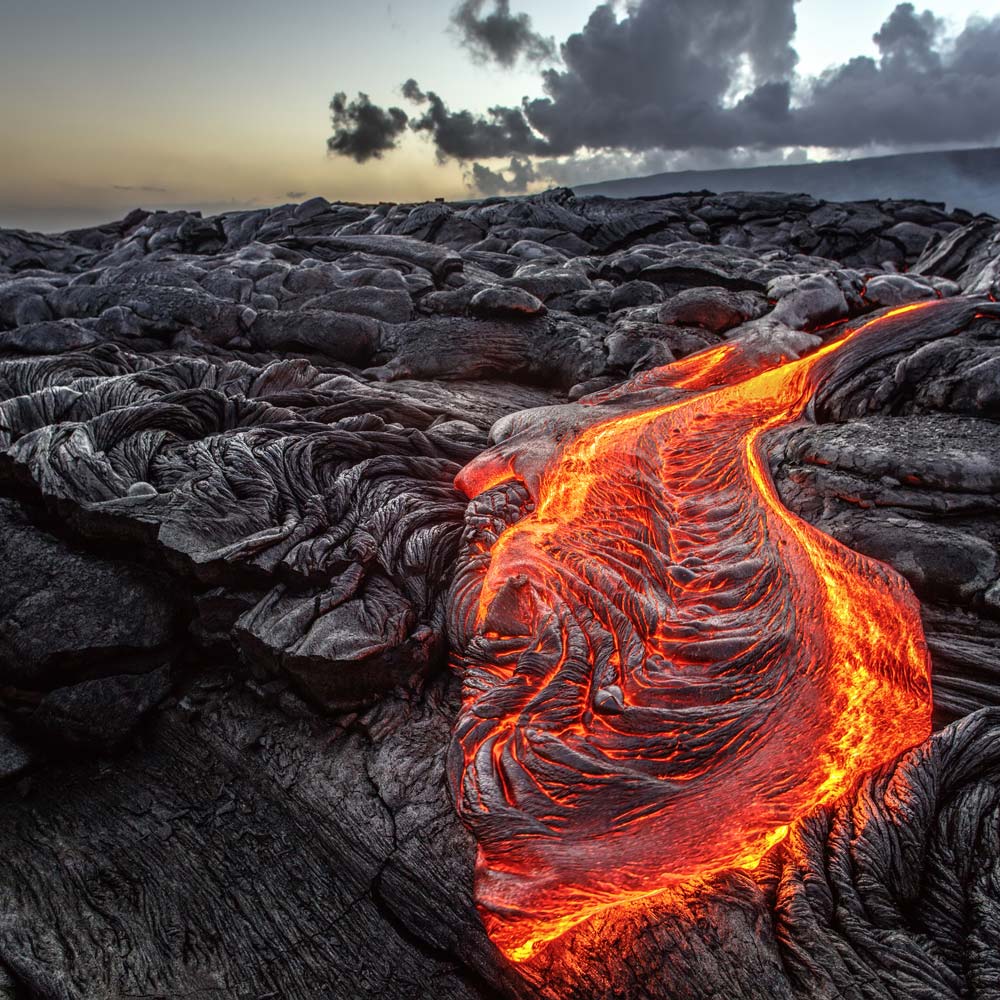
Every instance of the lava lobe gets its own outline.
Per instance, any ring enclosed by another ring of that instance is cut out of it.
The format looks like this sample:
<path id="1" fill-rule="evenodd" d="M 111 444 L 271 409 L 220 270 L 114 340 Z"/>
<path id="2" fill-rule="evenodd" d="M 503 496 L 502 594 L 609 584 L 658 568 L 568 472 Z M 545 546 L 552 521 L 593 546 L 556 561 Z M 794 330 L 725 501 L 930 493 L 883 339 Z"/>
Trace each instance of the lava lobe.
<path id="1" fill-rule="evenodd" d="M 800 419 L 818 388 L 913 339 L 953 332 L 973 319 L 974 306 L 934 302 L 895 310 L 832 339 L 809 356 L 762 371 L 746 349 L 731 343 L 644 375 L 621 388 L 574 404 L 515 414 L 493 430 L 502 441 L 463 470 L 457 483 L 470 497 L 464 552 L 451 596 L 450 626 L 465 687 L 448 766 L 457 808 L 478 841 L 475 898 L 492 940 L 516 962 L 601 909 L 730 867 L 753 867 L 799 817 L 844 791 L 860 774 L 926 738 L 932 725 L 929 662 L 916 600 L 907 583 L 890 567 L 849 550 L 788 512 L 777 497 L 762 449 L 762 435 Z"/>

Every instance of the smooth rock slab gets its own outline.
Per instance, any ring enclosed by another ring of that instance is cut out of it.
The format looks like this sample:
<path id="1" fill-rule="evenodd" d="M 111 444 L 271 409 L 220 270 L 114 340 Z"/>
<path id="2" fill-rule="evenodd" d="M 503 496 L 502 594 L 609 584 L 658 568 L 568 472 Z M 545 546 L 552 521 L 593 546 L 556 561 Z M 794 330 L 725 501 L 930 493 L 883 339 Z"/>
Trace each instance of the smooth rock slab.
<path id="1" fill-rule="evenodd" d="M 26 354 L 53 354 L 77 350 L 98 343 L 101 339 L 97 333 L 72 320 L 64 320 L 43 321 L 20 326 L 13 330 L 0 333 L 0 351 L 14 351 Z"/>
<path id="2" fill-rule="evenodd" d="M 44 739 L 48 745 L 77 749 L 111 751 L 121 746 L 131 737 L 145 715 L 165 698 L 171 687 L 171 673 L 168 665 L 148 673 L 97 678 L 47 693 L 28 721 L 34 735 Z"/>
<path id="3" fill-rule="evenodd" d="M 667 300 L 659 312 L 659 321 L 666 325 L 695 325 L 714 333 L 722 333 L 752 319 L 762 316 L 767 311 L 764 298 L 751 292 L 735 292 L 725 288 L 706 287 L 702 288 L 685 289 Z"/>
<path id="4" fill-rule="evenodd" d="M 391 290 L 367 286 L 361 287 L 335 290 L 308 300 L 302 306 L 307 309 L 362 315 L 382 322 L 399 323 L 408 321 L 412 315 L 412 303 L 408 292 Z"/>
<path id="5" fill-rule="evenodd" d="M 472 298 L 469 304 L 469 308 L 473 315 L 506 317 L 513 318 L 540 315 L 546 311 L 544 303 L 534 295 L 522 288 L 514 287 L 507 288 L 499 287 L 490 287 L 478 291 Z"/>
<path id="6" fill-rule="evenodd" d="M 13 781 L 27 771 L 34 761 L 35 755 L 31 748 L 18 738 L 12 731 L 10 724 L 4 720 L 0 720 L 0 785 Z"/>
<path id="7" fill-rule="evenodd" d="M 69 545 L 32 524 L 15 502 L 0 499 L 0 610 L 0 683 L 35 689 L 45 689 L 78 678 L 120 671 L 123 664 L 147 664 L 165 651 L 174 635 L 175 612 L 167 580 L 160 574 L 122 561 L 96 556 Z"/>

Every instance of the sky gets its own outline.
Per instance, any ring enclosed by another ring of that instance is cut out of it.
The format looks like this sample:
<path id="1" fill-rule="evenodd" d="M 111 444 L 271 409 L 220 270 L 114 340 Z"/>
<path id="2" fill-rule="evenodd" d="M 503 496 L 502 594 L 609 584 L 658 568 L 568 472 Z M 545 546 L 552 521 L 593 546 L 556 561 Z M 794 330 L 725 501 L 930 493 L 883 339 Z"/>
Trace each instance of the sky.
<path id="1" fill-rule="evenodd" d="M 848 153 L 993 144 L 1000 126 L 988 117 L 979 128 L 957 123 L 948 105 L 905 107 L 916 88 L 907 73 L 941 73 L 927 61 L 943 53 L 971 16 L 1000 19 L 1000 1 L 930 0 L 937 22 L 918 5 L 908 18 L 896 17 L 894 0 L 638 0 L 610 4 L 598 18 L 596 0 L 508 0 L 505 24 L 523 14 L 524 37 L 507 49 L 491 48 L 489 19 L 497 0 L 464 0 L 465 17 L 457 20 L 458 0 L 302 0 L 285 6 L 259 0 L 0 0 L 0 225 L 52 231 L 117 218 L 132 208 L 187 207 L 209 212 L 272 205 L 320 194 L 332 200 L 403 201 L 467 197 L 675 168 L 827 158 Z M 992 68 L 977 69 L 989 40 L 984 28 L 962 49 L 964 61 L 939 89 L 949 92 L 980 75 L 961 102 L 1000 103 Z M 362 91 L 378 109 L 399 108 L 408 119 L 374 151 L 359 140 L 352 105 Z M 650 92 L 653 107 L 633 116 L 595 106 L 595 80 L 623 101 Z M 880 60 L 887 107 L 872 107 L 858 55 Z M 705 112 L 678 117 L 697 86 L 712 99 Z M 805 82 L 828 79 L 840 68 L 835 84 L 807 99 L 796 95 Z M 497 131 L 488 109 L 506 107 L 518 121 Z M 768 81 L 792 81 L 792 113 Z M 331 124 L 331 98 L 345 94 L 339 133 Z M 527 118 L 532 134 L 520 135 L 522 98 L 533 101 Z M 850 108 L 850 127 L 829 111 L 835 101 Z M 895 27 L 878 46 L 872 38 L 893 16 Z M 327 140 L 339 134 L 344 154 L 328 151 Z M 407 101 L 401 90 L 406 80 L 416 81 Z"/>

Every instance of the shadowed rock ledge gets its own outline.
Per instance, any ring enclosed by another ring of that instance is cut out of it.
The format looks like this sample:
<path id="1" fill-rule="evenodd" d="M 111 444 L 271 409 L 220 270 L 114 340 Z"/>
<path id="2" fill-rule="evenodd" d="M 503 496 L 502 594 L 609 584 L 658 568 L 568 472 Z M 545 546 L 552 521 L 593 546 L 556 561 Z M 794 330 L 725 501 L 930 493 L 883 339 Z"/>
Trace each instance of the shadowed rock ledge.
<path id="1" fill-rule="evenodd" d="M 365 207 L 324 202 L 202 219 L 197 214 L 136 212 L 116 224 L 56 236 L 0 231 L 0 831 L 0 997 L 897 997 L 992 996 L 1000 977 L 1000 561 L 1000 323 L 995 319 L 1000 223 L 920 202 L 825 204 L 803 196 L 702 194 L 630 201 L 579 199 L 564 190 L 517 201 Z M 921 325 L 866 365 L 820 388 L 806 420 L 768 439 L 772 472 L 784 503 L 830 535 L 902 572 L 919 596 L 932 661 L 937 734 L 801 824 L 753 873 L 737 872 L 598 915 L 520 966 L 509 965 L 488 941 L 472 903 L 473 841 L 456 817 L 443 765 L 460 693 L 448 670 L 444 605 L 465 525 L 466 499 L 452 486 L 456 472 L 488 446 L 495 421 L 528 408 L 567 402 L 730 339 L 771 362 L 811 350 L 842 321 L 940 297 L 953 299 L 965 319 L 952 330 Z"/>

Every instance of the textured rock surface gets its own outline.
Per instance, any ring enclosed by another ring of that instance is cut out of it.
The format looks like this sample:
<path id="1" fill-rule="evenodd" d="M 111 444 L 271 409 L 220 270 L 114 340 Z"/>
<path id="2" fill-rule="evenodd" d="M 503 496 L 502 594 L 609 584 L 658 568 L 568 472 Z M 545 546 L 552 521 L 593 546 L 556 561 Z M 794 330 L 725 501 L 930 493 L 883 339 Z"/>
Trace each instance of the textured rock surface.
<path id="1" fill-rule="evenodd" d="M 704 874 L 755 862 L 795 819 L 849 788 L 858 774 L 924 740 L 932 725 L 928 666 L 916 598 L 886 561 L 927 591 L 962 601 L 984 592 L 997 575 L 993 546 L 975 536 L 893 515 L 861 522 L 847 517 L 818 535 L 790 517 L 771 487 L 760 480 L 759 435 L 799 420 L 819 386 L 850 380 L 884 355 L 962 334 L 975 322 L 1000 327 L 997 305 L 960 297 L 849 325 L 835 343 L 794 363 L 761 371 L 752 348 L 734 342 L 569 405 L 516 414 L 493 428 L 498 443 L 464 468 L 457 481 L 473 502 L 451 602 L 449 631 L 464 677 L 464 701 L 449 767 L 457 807 L 477 838 L 476 897 L 491 935 L 504 952 L 520 962 L 588 915 Z M 713 834 L 705 836 L 706 814 L 713 815 Z"/>
<path id="2" fill-rule="evenodd" d="M 169 582 L 164 576 L 139 569 L 125 562 L 98 558 L 73 548 L 52 535 L 32 525 L 16 502 L 0 499 L 0 557 L 5 569 L 0 585 L 0 659 L 3 663 L 3 683 L 40 690 L 70 679 L 111 673 L 164 655 L 172 639 L 175 614 L 169 595 Z"/>
<path id="3" fill-rule="evenodd" d="M 460 695 L 446 669 L 445 606 L 467 507 L 451 482 L 459 468 L 486 448 L 493 423 L 523 410 L 571 400 L 728 340 L 769 363 L 814 348 L 837 321 L 934 298 L 996 294 L 997 221 L 906 202 L 827 204 L 797 195 L 689 195 L 631 202 L 576 198 L 564 189 L 531 199 L 431 206 L 309 203 L 215 217 L 137 211 L 118 223 L 56 236 L 0 231 L 0 548 L 0 778 L 2 801 L 0 988 L 14 996 L 655 997 L 989 996 L 997 981 L 999 717 L 1000 696 L 999 335 L 994 318 L 902 336 L 861 368 L 822 385 L 805 421 L 767 440 L 773 474 L 784 503 L 826 532 L 906 575 L 918 595 L 932 659 L 938 734 L 809 819 L 753 873 L 734 873 L 600 915 L 513 969 L 487 940 L 472 902 L 473 842 L 454 813 L 444 763 Z"/>

